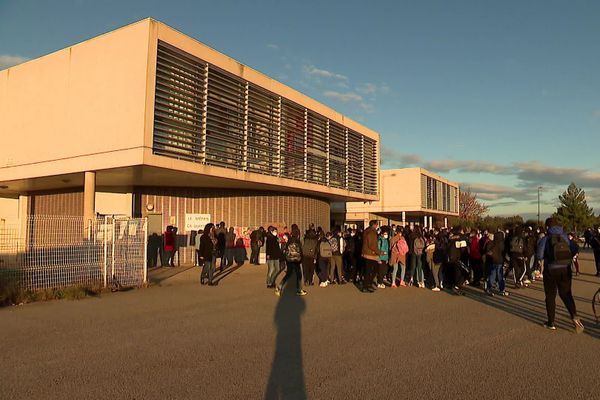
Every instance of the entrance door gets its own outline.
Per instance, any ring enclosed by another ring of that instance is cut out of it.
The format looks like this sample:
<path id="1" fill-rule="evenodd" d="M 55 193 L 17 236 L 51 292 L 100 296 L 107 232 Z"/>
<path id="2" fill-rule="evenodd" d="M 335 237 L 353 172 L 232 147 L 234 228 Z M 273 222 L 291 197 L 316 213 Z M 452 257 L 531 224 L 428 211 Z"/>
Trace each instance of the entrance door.
<path id="1" fill-rule="evenodd" d="M 147 215 L 148 221 L 148 268 L 152 268 L 157 266 L 158 262 L 158 257 L 161 256 L 162 258 L 162 236 L 163 228 L 162 213 L 155 213 Z M 161 265 L 164 265 L 164 260 L 161 260 Z"/>

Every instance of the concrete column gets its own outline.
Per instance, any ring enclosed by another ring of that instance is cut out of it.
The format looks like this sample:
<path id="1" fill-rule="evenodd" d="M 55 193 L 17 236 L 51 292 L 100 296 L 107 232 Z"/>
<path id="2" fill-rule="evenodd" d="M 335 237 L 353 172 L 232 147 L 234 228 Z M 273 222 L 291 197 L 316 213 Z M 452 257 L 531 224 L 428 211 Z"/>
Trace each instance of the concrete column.
<path id="1" fill-rule="evenodd" d="M 447 228 L 448 228 L 448 218 L 446 217 L 444 217 L 444 227 Z"/>
<path id="2" fill-rule="evenodd" d="M 423 227 L 426 228 L 428 227 L 428 217 L 426 216 L 424 216 L 424 220 Z"/>
<path id="3" fill-rule="evenodd" d="M 430 229 L 433 228 L 433 217 L 431 216 L 429 216 L 429 221 L 428 225 Z"/>
<path id="4" fill-rule="evenodd" d="M 402 226 L 405 227 L 406 225 L 406 212 L 404 211 L 402 211 Z"/>
<path id="5" fill-rule="evenodd" d="M 89 221 L 95 219 L 96 212 L 95 211 L 96 177 L 96 173 L 92 171 L 86 171 L 84 175 L 84 197 L 83 212 L 85 227 L 85 236 L 89 238 L 88 226 L 89 228 Z"/>

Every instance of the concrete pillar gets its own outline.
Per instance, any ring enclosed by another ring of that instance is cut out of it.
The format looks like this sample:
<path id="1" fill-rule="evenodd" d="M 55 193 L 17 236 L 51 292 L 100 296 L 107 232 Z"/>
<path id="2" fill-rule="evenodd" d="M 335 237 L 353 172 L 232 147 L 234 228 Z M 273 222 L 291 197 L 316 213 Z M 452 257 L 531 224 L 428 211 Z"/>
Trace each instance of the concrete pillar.
<path id="1" fill-rule="evenodd" d="M 446 217 L 444 217 L 444 227 L 447 228 L 448 228 L 448 218 Z"/>
<path id="2" fill-rule="evenodd" d="M 433 217 L 431 216 L 429 216 L 429 221 L 428 225 L 431 230 L 433 227 Z"/>
<path id="3" fill-rule="evenodd" d="M 406 225 L 406 212 L 404 211 L 402 211 L 402 226 L 405 227 Z"/>
<path id="4" fill-rule="evenodd" d="M 424 216 L 424 220 L 423 227 L 426 228 L 428 227 L 428 217 L 426 216 Z"/>
<path id="5" fill-rule="evenodd" d="M 92 171 L 86 171 L 84 175 L 84 197 L 83 212 L 85 227 L 85 237 L 89 237 L 89 233 L 88 231 L 89 225 L 89 221 L 95 219 L 96 212 L 95 212 L 96 178 L 96 173 Z"/>

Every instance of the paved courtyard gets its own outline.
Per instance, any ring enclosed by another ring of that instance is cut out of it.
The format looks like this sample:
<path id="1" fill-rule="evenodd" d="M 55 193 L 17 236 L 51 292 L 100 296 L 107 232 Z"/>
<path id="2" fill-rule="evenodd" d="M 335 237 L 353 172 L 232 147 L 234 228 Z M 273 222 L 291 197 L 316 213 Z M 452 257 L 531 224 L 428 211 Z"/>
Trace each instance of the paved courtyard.
<path id="1" fill-rule="evenodd" d="M 600 399 L 600 330 L 592 321 L 590 298 L 600 284 L 600 279 L 592 277 L 592 261 L 588 254 L 582 264 L 584 274 L 575 279 L 574 289 L 580 314 L 588 330 L 583 335 L 575 335 L 559 299 L 558 331 L 550 332 L 540 327 L 545 318 L 542 285 L 537 282 L 529 289 L 512 292 L 509 298 L 490 298 L 472 289 L 463 297 L 416 288 L 387 289 L 365 295 L 352 286 L 308 287 L 309 295 L 300 299 L 289 291 L 279 298 L 264 287 L 265 267 L 244 266 L 224 276 L 216 288 L 198 285 L 199 268 L 156 271 L 153 275 L 158 284 L 147 289 L 111 294 L 79 301 L 57 301 L 0 309 L 0 383 L 0 399 L 42 398 L 215 399 L 331 399 L 430 398 L 469 399 Z"/>

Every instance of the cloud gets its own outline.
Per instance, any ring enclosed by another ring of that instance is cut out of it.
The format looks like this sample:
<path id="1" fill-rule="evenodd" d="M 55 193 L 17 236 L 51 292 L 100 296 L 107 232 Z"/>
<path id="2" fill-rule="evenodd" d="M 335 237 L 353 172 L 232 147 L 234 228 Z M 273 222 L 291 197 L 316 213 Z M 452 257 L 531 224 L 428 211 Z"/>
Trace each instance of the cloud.
<path id="1" fill-rule="evenodd" d="M 275 44 L 271 43 L 270 43 L 265 46 L 269 49 L 275 50 L 279 50 L 279 46 Z"/>
<path id="2" fill-rule="evenodd" d="M 0 54 L 0 69 L 5 69 L 24 62 L 29 60 L 29 58 L 24 57 L 16 55 Z"/>
<path id="3" fill-rule="evenodd" d="M 462 190 L 471 190 L 471 192 L 476 193 L 480 199 L 491 201 L 510 198 L 516 201 L 529 201 L 537 199 L 537 190 L 530 188 L 519 188 L 510 186 L 473 182 L 464 182 L 460 184 Z"/>
<path id="4" fill-rule="evenodd" d="M 344 75 L 335 73 L 324 69 L 320 69 L 312 65 L 304 66 L 304 71 L 309 75 L 314 77 L 339 80 L 348 81 L 348 77 Z"/>
<path id="5" fill-rule="evenodd" d="M 359 94 L 352 92 L 341 93 L 336 91 L 324 91 L 323 95 L 328 98 L 339 101 L 345 103 L 355 102 L 358 103 L 362 102 L 363 98 Z"/>
<path id="6" fill-rule="evenodd" d="M 367 96 L 374 96 L 379 94 L 384 95 L 389 93 L 391 88 L 386 84 L 381 84 L 379 85 L 374 83 L 366 82 L 356 87 L 356 91 L 361 94 Z"/>
<path id="7" fill-rule="evenodd" d="M 536 161 L 528 162 L 515 163 L 517 170 L 517 177 L 521 180 L 533 184 L 542 185 L 546 184 L 557 185 L 568 185 L 573 181 L 579 186 L 596 188 L 600 188 L 600 173 L 590 171 L 586 169 L 576 168 L 564 168 L 548 166 Z"/>

